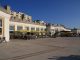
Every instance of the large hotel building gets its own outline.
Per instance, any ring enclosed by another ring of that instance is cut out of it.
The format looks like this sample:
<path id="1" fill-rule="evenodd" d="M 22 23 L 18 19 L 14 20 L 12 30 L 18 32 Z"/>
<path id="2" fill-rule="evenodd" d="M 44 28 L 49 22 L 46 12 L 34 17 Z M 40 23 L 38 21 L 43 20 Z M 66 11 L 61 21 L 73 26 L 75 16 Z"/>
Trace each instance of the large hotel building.
<path id="1" fill-rule="evenodd" d="M 65 28 L 63 25 L 57 24 L 48 24 L 43 21 L 35 20 L 37 21 L 32 21 L 32 16 L 30 16 L 24 13 L 20 12 L 16 12 L 11 10 L 10 6 L 6 6 L 4 7 L 0 7 L 0 37 L 5 37 L 5 39 L 7 42 L 10 41 L 10 32 L 14 31 L 27 32 L 34 32 L 39 34 L 40 35 L 45 35 L 49 33 L 51 33 L 52 36 L 56 31 L 70 31 L 70 30 Z"/>

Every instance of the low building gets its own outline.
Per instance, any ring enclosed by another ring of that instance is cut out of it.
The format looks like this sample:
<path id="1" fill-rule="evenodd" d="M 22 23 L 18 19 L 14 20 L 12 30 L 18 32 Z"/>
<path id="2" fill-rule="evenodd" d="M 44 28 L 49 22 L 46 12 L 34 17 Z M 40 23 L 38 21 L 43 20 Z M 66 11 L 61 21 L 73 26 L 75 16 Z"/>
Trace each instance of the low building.
<path id="1" fill-rule="evenodd" d="M 64 25 L 56 24 L 47 24 L 47 25 L 46 29 L 47 27 L 46 31 L 47 29 L 47 34 L 51 35 L 51 36 L 55 34 L 56 32 L 67 31 L 71 31 L 71 30 L 64 27 Z"/>
<path id="2" fill-rule="evenodd" d="M 80 34 L 80 29 L 76 28 L 70 30 L 73 31 L 71 32 L 78 34 Z"/>

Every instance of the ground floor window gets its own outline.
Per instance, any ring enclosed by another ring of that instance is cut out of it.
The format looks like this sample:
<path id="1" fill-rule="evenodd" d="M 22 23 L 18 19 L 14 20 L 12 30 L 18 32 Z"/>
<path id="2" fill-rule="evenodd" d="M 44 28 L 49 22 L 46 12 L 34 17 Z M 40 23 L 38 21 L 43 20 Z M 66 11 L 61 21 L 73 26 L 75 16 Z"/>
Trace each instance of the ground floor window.
<path id="1" fill-rule="evenodd" d="M 0 18 L 0 27 L 2 27 L 2 20 Z"/>
<path id="2" fill-rule="evenodd" d="M 15 26 L 13 25 L 14 26 L 9 26 L 9 31 L 14 31 L 15 30 Z"/>
<path id="3" fill-rule="evenodd" d="M 43 28 L 41 28 L 41 31 L 43 31 Z"/>
<path id="4" fill-rule="evenodd" d="M 0 19 L 0 35 L 2 35 L 2 19 Z"/>
<path id="5" fill-rule="evenodd" d="M 17 26 L 17 30 L 23 30 L 23 27 L 21 26 Z"/>
<path id="6" fill-rule="evenodd" d="M 0 28 L 0 35 L 2 35 L 2 28 Z"/>
<path id="7" fill-rule="evenodd" d="M 36 29 L 33 27 L 31 27 L 31 31 L 34 31 Z"/>
<path id="8" fill-rule="evenodd" d="M 36 31 L 39 31 L 39 28 L 36 28 Z"/>
<path id="9" fill-rule="evenodd" d="M 25 27 L 26 30 L 29 30 L 29 27 Z"/>

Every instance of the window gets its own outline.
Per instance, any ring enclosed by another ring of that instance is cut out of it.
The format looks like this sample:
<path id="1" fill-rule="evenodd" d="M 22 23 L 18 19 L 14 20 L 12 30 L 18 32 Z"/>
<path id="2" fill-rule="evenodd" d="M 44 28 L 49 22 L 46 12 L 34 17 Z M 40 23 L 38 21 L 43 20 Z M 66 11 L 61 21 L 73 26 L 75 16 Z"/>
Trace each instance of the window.
<path id="1" fill-rule="evenodd" d="M 0 19 L 0 35 L 2 35 L 2 19 Z"/>
<path id="2" fill-rule="evenodd" d="M 17 30 L 22 30 L 22 26 L 17 26 Z"/>
<path id="3" fill-rule="evenodd" d="M 43 31 L 43 28 L 41 28 L 41 31 Z"/>
<path id="4" fill-rule="evenodd" d="M 36 28 L 36 31 L 39 31 L 39 28 Z"/>
<path id="5" fill-rule="evenodd" d="M 31 31 L 34 31 L 36 29 L 33 27 L 32 26 Z"/>
<path id="6" fill-rule="evenodd" d="M 44 30 L 45 31 L 47 31 L 46 27 Z"/>
<path id="7" fill-rule="evenodd" d="M 29 30 L 29 27 L 25 27 L 26 30 Z"/>
<path id="8" fill-rule="evenodd" d="M 14 21 L 14 17 L 12 15 L 11 17 L 11 21 Z"/>
<path id="9" fill-rule="evenodd" d="M 2 28 L 0 28 L 0 35 L 2 35 Z"/>
<path id="10" fill-rule="evenodd" d="M 2 27 L 2 20 L 0 18 L 0 27 Z"/>
<path id="11" fill-rule="evenodd" d="M 15 30 L 15 26 L 10 26 L 9 29 L 10 31 L 14 31 Z"/>
<path id="12" fill-rule="evenodd" d="M 47 30 L 43 28 L 43 31 L 45 31 Z"/>

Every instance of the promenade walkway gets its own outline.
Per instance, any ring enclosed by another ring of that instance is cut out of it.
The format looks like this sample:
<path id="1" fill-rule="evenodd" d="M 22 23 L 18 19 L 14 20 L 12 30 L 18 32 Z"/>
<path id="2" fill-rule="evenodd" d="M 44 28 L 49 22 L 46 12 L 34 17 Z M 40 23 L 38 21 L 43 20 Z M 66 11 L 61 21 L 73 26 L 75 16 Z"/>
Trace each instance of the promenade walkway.
<path id="1" fill-rule="evenodd" d="M 0 46 L 0 60 L 58 60 L 62 59 L 60 60 L 64 59 L 68 59 L 68 60 L 73 58 L 74 59 L 78 60 L 79 59 L 80 60 L 80 37 L 62 37 L 64 38 L 59 37 L 57 38 L 42 38 L 34 40 L 12 40 L 8 43 L 1 43 Z"/>

